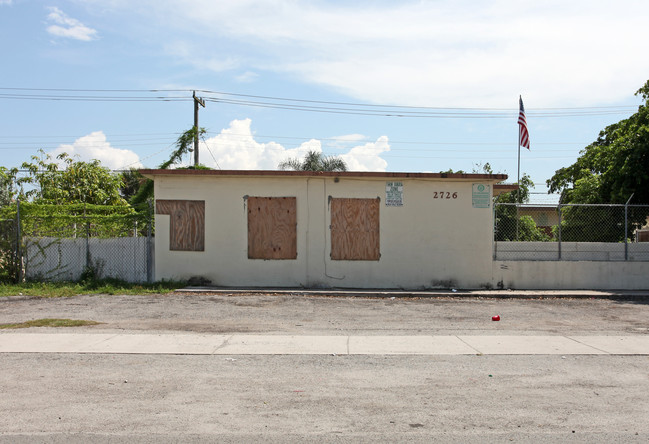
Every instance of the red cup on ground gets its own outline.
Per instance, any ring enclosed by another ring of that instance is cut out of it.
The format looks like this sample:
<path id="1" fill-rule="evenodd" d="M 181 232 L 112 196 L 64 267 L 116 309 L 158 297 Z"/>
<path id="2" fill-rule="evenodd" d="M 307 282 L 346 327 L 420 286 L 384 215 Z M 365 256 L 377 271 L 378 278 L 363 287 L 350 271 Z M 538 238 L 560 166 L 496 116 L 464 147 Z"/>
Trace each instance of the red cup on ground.
<path id="1" fill-rule="evenodd" d="M 498 315 L 494 315 L 496 316 L 492 316 L 492 321 L 500 321 L 500 316 Z"/>

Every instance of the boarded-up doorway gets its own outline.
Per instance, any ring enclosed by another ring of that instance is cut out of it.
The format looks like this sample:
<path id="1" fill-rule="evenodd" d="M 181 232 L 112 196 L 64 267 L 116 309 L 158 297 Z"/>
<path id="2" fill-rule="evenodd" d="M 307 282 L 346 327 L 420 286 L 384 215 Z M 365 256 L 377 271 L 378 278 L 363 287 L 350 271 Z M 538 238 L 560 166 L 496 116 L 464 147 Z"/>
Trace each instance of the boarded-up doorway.
<path id="1" fill-rule="evenodd" d="M 248 259 L 297 259 L 297 222 L 296 197 L 247 197 L 248 217 Z"/>
<path id="2" fill-rule="evenodd" d="M 331 198 L 331 260 L 355 260 L 376 261 L 380 259 L 379 199 L 345 198 Z"/>

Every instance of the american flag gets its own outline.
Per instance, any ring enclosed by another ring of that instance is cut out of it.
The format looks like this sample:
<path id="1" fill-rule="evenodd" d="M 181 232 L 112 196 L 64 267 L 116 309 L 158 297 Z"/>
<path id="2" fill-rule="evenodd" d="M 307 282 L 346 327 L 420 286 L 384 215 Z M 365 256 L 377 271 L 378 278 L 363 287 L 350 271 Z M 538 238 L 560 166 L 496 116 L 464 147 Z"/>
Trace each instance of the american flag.
<path id="1" fill-rule="evenodd" d="M 523 104 L 522 97 L 519 96 L 519 100 L 520 108 L 518 121 L 519 127 L 519 145 L 524 147 L 529 150 L 530 148 L 529 134 L 526 121 L 525 112 Z"/>

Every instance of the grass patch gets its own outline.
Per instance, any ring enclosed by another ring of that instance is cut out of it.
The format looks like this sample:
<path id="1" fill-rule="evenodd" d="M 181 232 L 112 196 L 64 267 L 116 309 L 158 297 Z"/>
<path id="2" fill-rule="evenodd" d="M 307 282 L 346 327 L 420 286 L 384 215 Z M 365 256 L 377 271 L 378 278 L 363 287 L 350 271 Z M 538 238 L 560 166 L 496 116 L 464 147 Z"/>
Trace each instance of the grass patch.
<path id="1" fill-rule="evenodd" d="M 22 295 L 27 296 L 50 297 L 68 297 L 80 295 L 99 294 L 105 294 L 112 295 L 165 294 L 173 291 L 186 285 L 186 282 L 168 281 L 164 281 L 148 284 L 134 284 L 114 279 L 103 279 L 101 280 L 89 280 L 77 282 L 27 282 L 18 284 L 4 283 L 0 283 L 0 297 L 5 296 L 15 296 Z"/>
<path id="2" fill-rule="evenodd" d="M 15 329 L 35 327 L 75 327 L 101 324 L 100 322 L 83 320 L 61 319 L 51 319 L 47 318 L 45 319 L 41 319 L 11 324 L 0 324 L 0 329 Z"/>

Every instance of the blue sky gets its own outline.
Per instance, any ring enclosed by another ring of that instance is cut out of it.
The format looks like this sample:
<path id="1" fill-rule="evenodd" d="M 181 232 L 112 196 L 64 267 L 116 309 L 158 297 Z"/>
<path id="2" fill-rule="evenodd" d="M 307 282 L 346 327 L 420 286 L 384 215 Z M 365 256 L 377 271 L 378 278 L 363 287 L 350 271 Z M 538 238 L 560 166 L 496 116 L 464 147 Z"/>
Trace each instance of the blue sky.
<path id="1" fill-rule="evenodd" d="M 239 0 L 235 1 L 101 0 L 0 0 L 0 42 L 3 58 L 0 80 L 0 150 L 3 167 L 18 166 L 40 150 L 53 154 L 64 151 L 86 160 L 96 157 L 113 170 L 134 166 L 155 167 L 168 158 L 178 134 L 193 126 L 192 89 L 210 100 L 200 112 L 200 123 L 208 132 L 201 146 L 201 163 L 225 169 L 272 169 L 284 158 L 300 156 L 309 148 L 344 157 L 352 170 L 413 171 L 472 170 L 476 164 L 490 163 L 495 172 L 507 173 L 514 182 L 517 174 L 518 95 L 525 101 L 532 150 L 521 152 L 521 168 L 540 186 L 558 169 L 574 162 L 581 149 L 596 139 L 599 130 L 632 114 L 641 101 L 632 94 L 649 79 L 649 60 L 646 56 L 648 1 L 400 1 L 339 1 Z M 233 100 L 279 102 L 230 94 L 358 104 L 362 106 L 285 102 L 291 104 L 343 108 L 344 113 L 312 112 L 226 103 Z M 385 110 L 391 116 L 348 113 L 350 108 Z M 403 117 L 411 111 L 427 112 L 426 117 Z"/>

